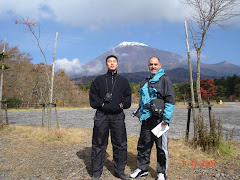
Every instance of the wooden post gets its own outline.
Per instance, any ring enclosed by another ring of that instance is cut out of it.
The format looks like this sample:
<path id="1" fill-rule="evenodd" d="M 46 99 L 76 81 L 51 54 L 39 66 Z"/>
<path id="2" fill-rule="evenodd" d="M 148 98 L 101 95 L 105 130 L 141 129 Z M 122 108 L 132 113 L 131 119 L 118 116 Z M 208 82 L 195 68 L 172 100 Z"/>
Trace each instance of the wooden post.
<path id="1" fill-rule="evenodd" d="M 8 118 L 7 107 L 7 101 L 5 101 L 4 105 L 5 103 L 5 110 L 6 120 L 6 124 L 9 124 Z"/>
<path id="2" fill-rule="evenodd" d="M 45 103 L 41 104 L 42 106 L 42 127 L 44 127 L 45 113 Z"/>
<path id="3" fill-rule="evenodd" d="M 53 104 L 55 105 L 55 114 L 56 118 L 57 128 L 60 129 L 60 126 L 57 112 L 57 104 Z"/>
<path id="4" fill-rule="evenodd" d="M 215 134 L 215 125 L 214 121 L 212 117 L 212 109 L 210 103 L 210 101 L 208 101 L 208 106 L 209 114 L 210 128 L 210 134 L 213 135 Z"/>
<path id="5" fill-rule="evenodd" d="M 188 141 L 189 137 L 190 122 L 191 114 L 191 108 L 192 110 L 191 102 L 189 102 L 188 111 L 187 125 L 186 129 L 186 133 L 185 140 Z"/>
<path id="6" fill-rule="evenodd" d="M 4 65 L 4 60 L 5 50 L 6 42 L 6 38 L 5 38 L 3 50 L 3 56 L 1 70 L 1 75 L 0 90 L 0 125 L 3 124 L 3 120 L 2 105 L 2 97 L 3 83 L 3 79 Z"/>
<path id="7" fill-rule="evenodd" d="M 2 101 L 0 101 L 1 106 L 0 107 L 0 125 L 3 125 L 3 119 L 2 106 Z"/>
<path id="8" fill-rule="evenodd" d="M 50 130 L 51 122 L 50 109 L 49 111 L 50 104 L 48 107 L 47 105 L 47 109 L 48 121 L 48 132 Z"/>

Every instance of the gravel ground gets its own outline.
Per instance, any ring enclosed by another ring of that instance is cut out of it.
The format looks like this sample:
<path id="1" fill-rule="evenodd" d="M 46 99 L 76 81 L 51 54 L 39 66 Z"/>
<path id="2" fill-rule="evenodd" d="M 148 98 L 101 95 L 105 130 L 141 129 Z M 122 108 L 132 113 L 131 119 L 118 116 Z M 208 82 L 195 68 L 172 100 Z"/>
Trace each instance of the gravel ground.
<path id="1" fill-rule="evenodd" d="M 91 180 L 91 138 L 86 138 L 83 143 L 75 144 L 53 143 L 41 143 L 35 142 L 27 138 L 18 138 L 10 135 L 0 136 L 0 180 L 64 180 L 68 179 L 73 180 Z M 203 159 L 195 159 L 186 155 L 179 156 L 177 146 L 173 150 L 173 145 L 179 144 L 178 146 L 183 144 L 176 142 L 179 140 L 170 140 L 170 159 L 168 173 L 168 180 L 178 180 L 182 179 L 187 180 L 226 180 L 239 180 L 240 176 L 240 171 L 239 167 L 240 155 L 236 156 L 235 158 L 231 157 L 223 161 L 216 160 L 216 166 L 210 166 L 202 167 L 201 163 Z M 101 180 L 120 180 L 114 176 L 114 170 L 111 152 L 107 152 Z M 128 159 L 125 171 L 125 173 L 129 175 L 136 167 L 136 149 L 132 150 L 128 149 Z M 157 174 L 154 166 L 150 164 L 148 176 L 141 178 L 141 180 L 154 180 Z M 156 154 L 156 151 L 151 158 L 152 162 L 156 162 L 154 158 Z M 183 162 L 187 157 L 187 165 L 183 167 Z M 191 160 L 194 160 L 194 166 L 192 165 Z M 193 149 L 192 151 L 197 151 Z"/>
<path id="2" fill-rule="evenodd" d="M 0 180 L 16 180 L 21 179 L 28 180 L 32 179 L 51 180 L 63 180 L 67 179 L 76 180 L 89 180 L 91 173 L 91 138 L 85 138 L 83 142 L 76 144 L 52 143 L 42 143 L 33 141 L 24 136 L 20 138 L 12 133 L 6 135 L 0 136 Z M 175 138 L 184 137 L 185 133 L 187 114 L 187 108 L 176 108 L 172 119 L 169 133 L 170 133 L 170 161 L 168 173 L 170 180 L 174 180 L 183 179 L 190 180 L 194 179 L 198 180 L 207 179 L 211 180 L 226 179 L 236 180 L 240 178 L 239 170 L 240 158 L 239 150 L 237 156 L 231 157 L 221 158 L 221 161 L 216 158 L 217 166 L 202 167 L 201 162 L 208 159 L 204 156 L 199 155 L 200 160 L 188 155 L 190 152 L 185 155 L 181 150 L 179 140 L 174 140 Z M 93 117 L 96 110 L 90 109 L 82 109 L 80 110 L 59 110 L 58 114 L 61 126 L 66 127 L 83 127 L 92 129 L 93 125 Z M 240 122 L 239 111 L 240 103 L 228 103 L 229 107 L 214 107 L 213 112 L 217 118 L 221 118 L 225 132 L 229 132 L 234 127 L 235 131 L 234 139 L 239 140 L 240 136 L 239 132 Z M 37 126 L 41 126 L 41 111 L 19 111 L 17 112 L 9 112 L 9 122 L 13 124 Z M 140 124 L 136 117 L 131 117 L 131 114 L 135 107 L 125 110 L 127 131 L 128 135 L 139 136 Z M 101 180 L 117 180 L 113 174 L 113 164 L 111 155 L 107 153 L 105 163 Z M 136 150 L 128 149 L 128 160 L 125 173 L 130 174 L 135 168 Z M 150 174 L 141 180 L 153 180 L 156 176 L 155 166 L 148 169 Z M 198 163 L 197 167 L 192 165 L 191 160 Z M 183 160 L 187 160 L 187 166 L 183 166 Z M 207 119 L 208 112 L 205 108 L 205 113 Z M 53 126 L 56 122 L 53 120 Z M 53 114 L 53 119 L 56 117 Z M 191 150 L 197 152 L 197 150 Z"/>
<path id="3" fill-rule="evenodd" d="M 213 107 L 212 110 L 213 114 L 217 120 L 219 119 L 222 121 L 224 134 L 229 133 L 234 127 L 234 133 L 233 140 L 240 140 L 240 103 L 224 103 L 228 106 L 217 107 Z M 80 109 L 76 110 L 58 110 L 58 116 L 61 127 L 78 127 L 93 128 L 93 118 L 95 111 L 94 109 Z M 180 138 L 185 136 L 187 117 L 188 110 L 184 107 L 176 107 L 170 124 L 169 137 L 175 139 Z M 8 116 L 10 124 L 16 124 L 37 126 L 41 126 L 42 116 L 42 111 L 17 111 L 15 112 L 8 112 Z M 131 107 L 130 109 L 124 110 L 126 116 L 125 121 L 126 121 L 127 133 L 128 135 L 137 136 L 139 135 L 140 129 L 141 124 L 136 117 L 132 117 L 131 114 L 137 107 Z M 206 124 L 209 120 L 208 113 L 208 109 L 204 107 L 204 113 Z M 52 119 L 52 125 L 56 125 L 56 117 L 53 112 Z M 193 133 L 193 122 L 191 118 L 190 135 L 194 134 Z M 45 124 L 47 124 L 47 115 L 45 118 Z"/>

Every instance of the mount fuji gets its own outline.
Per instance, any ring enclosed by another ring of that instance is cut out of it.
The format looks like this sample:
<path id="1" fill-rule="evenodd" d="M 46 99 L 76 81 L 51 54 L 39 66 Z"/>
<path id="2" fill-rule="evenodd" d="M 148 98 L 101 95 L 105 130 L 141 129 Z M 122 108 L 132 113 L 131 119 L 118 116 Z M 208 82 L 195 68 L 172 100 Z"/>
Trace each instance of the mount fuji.
<path id="1" fill-rule="evenodd" d="M 182 60 L 182 56 L 176 54 L 150 47 L 147 45 L 142 43 L 134 42 L 123 42 L 118 45 L 95 59 L 84 65 L 83 69 L 85 69 L 88 71 L 83 73 L 86 75 L 97 75 L 106 72 L 106 57 L 111 54 L 117 56 L 118 58 L 118 72 L 121 73 L 129 73 L 143 71 L 148 71 L 147 66 L 149 58 L 153 56 L 156 56 L 160 58 L 162 66 L 167 70 L 176 68 L 180 66 L 180 61 Z"/>
<path id="2" fill-rule="evenodd" d="M 142 43 L 136 42 L 123 42 L 115 47 L 84 65 L 83 66 L 84 71 L 80 74 L 74 76 L 69 78 L 73 79 L 77 79 L 83 76 L 95 76 L 101 74 L 106 73 L 107 69 L 106 68 L 106 57 L 110 55 L 114 55 L 118 57 L 118 73 L 129 73 L 144 72 L 148 71 L 147 65 L 149 60 L 152 56 L 156 56 L 160 59 L 162 67 L 165 71 L 173 70 L 177 68 L 184 69 L 188 69 L 188 64 L 187 59 L 184 59 L 184 57 L 170 52 L 161 50 L 154 48 Z M 231 76 L 235 74 L 240 76 L 240 66 L 235 65 L 225 60 L 224 62 L 216 64 L 209 64 L 201 63 L 201 74 L 208 76 L 214 77 Z M 196 61 L 192 61 L 192 67 L 193 71 L 197 72 L 197 65 Z"/>

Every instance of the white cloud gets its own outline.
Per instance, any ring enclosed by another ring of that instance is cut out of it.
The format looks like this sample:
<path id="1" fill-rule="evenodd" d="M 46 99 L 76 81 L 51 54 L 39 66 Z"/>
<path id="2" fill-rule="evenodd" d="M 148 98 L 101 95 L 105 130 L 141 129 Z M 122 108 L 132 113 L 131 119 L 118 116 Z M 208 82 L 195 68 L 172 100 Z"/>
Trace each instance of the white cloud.
<path id="1" fill-rule="evenodd" d="M 63 58 L 65 59 L 59 59 L 55 61 L 56 67 L 58 69 L 64 69 L 66 73 L 76 74 L 80 74 L 83 70 L 82 65 L 78 59 L 76 58 L 71 61 L 67 60 L 69 59 Z"/>
<path id="2" fill-rule="evenodd" d="M 46 18 L 50 18 L 54 15 L 51 13 L 53 13 L 49 6 L 46 4 L 47 0 L 32 0 L 34 1 L 28 0 L 9 0 L 7 1 L 1 1 L 0 4 L 0 18 L 2 18 L 6 16 L 18 16 L 27 17 Z"/>
<path id="3" fill-rule="evenodd" d="M 136 23 L 141 23 L 147 21 L 152 21 L 156 20 L 165 19 L 171 21 L 182 21 L 187 13 L 186 9 L 182 3 L 178 0 L 165 1 L 155 0 L 130 0 L 115 0 L 111 1 L 107 0 L 60 0 L 9 0 L 0 2 L 0 18 L 6 16 L 6 15 L 26 17 L 45 18 L 54 20 L 61 23 L 68 24 L 75 26 L 79 26 L 94 30 L 103 27 L 110 27 L 116 24 L 129 23 L 127 22 Z"/>
<path id="4" fill-rule="evenodd" d="M 116 47 L 112 47 L 114 48 L 110 48 L 111 54 L 113 54 L 118 57 L 124 57 L 125 55 L 125 57 L 129 55 L 128 53 L 121 53 L 123 52 L 119 53 L 116 51 Z"/>
<path id="5" fill-rule="evenodd" d="M 188 16 L 190 16 L 190 10 L 184 2 L 184 0 L 170 0 L 168 1 L 154 0 L 106 0 L 35 0 L 0 0 L 0 18 L 5 18 L 6 16 L 17 17 L 33 17 L 41 19 L 46 18 L 58 22 L 75 26 L 83 27 L 88 29 L 95 30 L 104 27 L 113 27 L 117 24 L 132 23 L 140 23 L 152 21 L 158 21 L 162 19 L 173 22 L 182 21 Z M 236 18 L 232 20 L 239 23 L 239 18 Z"/>
<path id="6" fill-rule="evenodd" d="M 84 64 L 80 63 L 79 59 L 76 58 L 71 61 L 65 58 L 63 59 L 59 59 L 55 61 L 56 67 L 56 69 L 64 69 L 64 70 L 69 76 L 84 75 L 95 75 L 100 73 L 103 67 L 101 62 L 99 61 L 95 62 L 94 65 L 93 65 L 89 67 L 84 66 Z"/>
<path id="7" fill-rule="evenodd" d="M 92 64 L 90 67 L 88 67 L 85 69 L 87 74 L 85 75 L 95 75 L 99 74 L 102 70 L 103 69 L 103 65 L 100 61 L 95 61 L 93 66 Z"/>

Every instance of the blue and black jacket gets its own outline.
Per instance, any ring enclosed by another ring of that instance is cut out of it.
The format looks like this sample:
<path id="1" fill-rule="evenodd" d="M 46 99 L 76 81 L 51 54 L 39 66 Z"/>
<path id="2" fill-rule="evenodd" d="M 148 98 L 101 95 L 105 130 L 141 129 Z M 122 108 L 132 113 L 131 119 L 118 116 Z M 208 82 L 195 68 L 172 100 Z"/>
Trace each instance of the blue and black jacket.
<path id="1" fill-rule="evenodd" d="M 140 93 L 141 99 L 139 103 L 139 106 L 141 114 L 139 121 L 146 120 L 151 116 L 153 115 L 150 109 L 146 109 L 145 107 L 151 105 L 151 99 L 155 99 L 158 98 L 163 100 L 162 103 L 162 107 L 164 107 L 163 115 L 161 118 L 161 120 L 166 122 L 169 123 L 174 111 L 175 98 L 174 89 L 172 83 L 166 74 L 165 74 L 163 69 L 160 69 L 154 76 L 152 79 L 149 75 L 141 84 L 140 89 Z M 151 97 L 149 95 L 148 84 L 149 80 Z"/>

